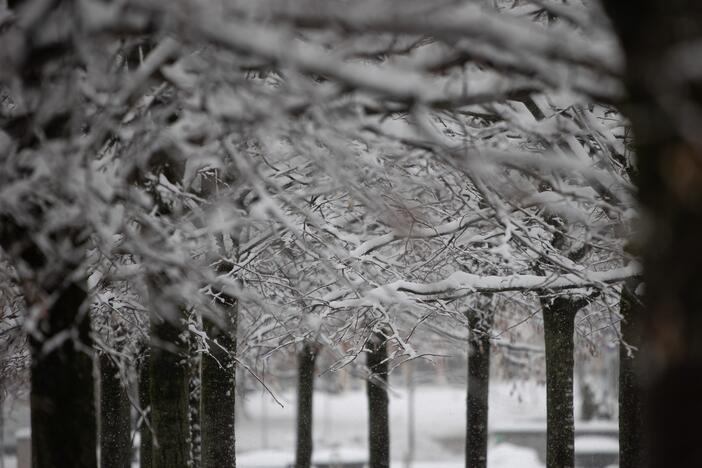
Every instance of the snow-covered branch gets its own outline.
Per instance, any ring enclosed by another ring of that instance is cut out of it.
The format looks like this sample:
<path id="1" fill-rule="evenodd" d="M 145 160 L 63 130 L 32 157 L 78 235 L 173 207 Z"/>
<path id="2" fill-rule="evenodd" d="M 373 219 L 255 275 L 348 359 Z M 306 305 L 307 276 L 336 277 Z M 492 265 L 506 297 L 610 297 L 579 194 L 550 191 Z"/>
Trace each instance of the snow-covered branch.
<path id="1" fill-rule="evenodd" d="M 475 215 L 477 216 L 465 216 L 459 219 L 448 222 L 433 228 L 425 227 L 412 228 L 410 232 L 404 234 L 399 232 L 393 232 L 365 241 L 356 248 L 350 252 L 352 257 L 360 257 L 400 239 L 419 239 L 437 237 L 452 234 L 484 220 L 485 216 Z"/>
<path id="2" fill-rule="evenodd" d="M 512 291 L 555 290 L 574 289 L 588 287 L 601 287 L 607 284 L 616 283 L 640 274 L 640 266 L 636 263 L 632 263 L 627 266 L 605 271 L 585 271 L 561 275 L 551 275 L 547 276 L 523 274 L 517 274 L 504 276 L 494 275 L 478 275 L 465 272 L 455 272 L 443 280 L 430 283 L 421 283 L 401 280 L 370 290 L 360 298 L 329 302 L 329 306 L 333 308 L 363 307 L 395 302 L 404 294 L 416 296 L 421 299 L 456 298 L 465 296 L 475 293 L 491 293 Z"/>

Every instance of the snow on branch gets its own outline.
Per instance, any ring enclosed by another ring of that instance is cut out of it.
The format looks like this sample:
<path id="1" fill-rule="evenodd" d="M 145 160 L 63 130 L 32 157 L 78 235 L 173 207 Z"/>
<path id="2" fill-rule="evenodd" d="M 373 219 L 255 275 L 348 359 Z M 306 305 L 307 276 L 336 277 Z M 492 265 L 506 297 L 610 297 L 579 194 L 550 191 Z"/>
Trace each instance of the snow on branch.
<path id="1" fill-rule="evenodd" d="M 386 98 L 400 102 L 420 102 L 433 107 L 457 107 L 487 103 L 525 96 L 541 89 L 535 81 L 527 79 L 500 79 L 495 77 L 472 84 L 469 92 L 460 87 L 456 91 L 449 90 L 434 76 L 414 68 L 344 61 L 340 55 L 329 52 L 325 47 L 295 39 L 278 28 L 257 26 L 249 23 L 224 22 L 215 12 L 204 10 L 198 12 L 190 11 L 188 24 L 200 35 L 212 43 L 241 53 L 254 55 L 277 64 L 288 66 L 303 73 L 317 74 L 336 81 L 348 87 L 382 95 Z"/>
<path id="2" fill-rule="evenodd" d="M 397 240 L 409 238 L 416 239 L 437 237 L 452 234 L 484 220 L 486 215 L 477 215 L 472 217 L 465 216 L 460 218 L 435 227 L 428 227 L 412 228 L 409 233 L 392 232 L 387 234 L 382 235 L 364 242 L 350 252 L 352 257 L 360 257 L 376 250 Z"/>
<path id="3" fill-rule="evenodd" d="M 513 291 L 548 290 L 555 290 L 574 289 L 586 287 L 601 287 L 607 284 L 616 283 L 640 274 L 640 267 L 638 263 L 633 262 L 626 266 L 605 271 L 588 271 L 559 275 L 539 275 L 519 274 L 503 276 L 493 275 L 478 275 L 465 272 L 455 272 L 445 279 L 430 283 L 420 283 L 402 280 L 372 289 L 361 298 L 335 301 L 329 303 L 330 308 L 341 308 L 371 306 L 387 303 L 395 302 L 404 294 L 418 296 L 422 299 L 442 299 L 463 297 L 475 293 L 491 293 Z"/>
<path id="4" fill-rule="evenodd" d="M 401 4 L 390 2 L 365 2 L 364 6 L 324 2 L 299 0 L 295 2 L 264 2 L 260 5 L 269 16 L 289 21 L 297 27 L 337 27 L 342 26 L 348 30 L 365 32 L 427 35 L 443 39 L 452 44 L 459 39 L 468 38 L 494 44 L 505 50 L 526 52 L 542 56 L 595 67 L 612 74 L 618 74 L 623 62 L 622 57 L 612 45 L 613 41 L 600 41 L 582 37 L 562 28 L 546 30 L 537 27 L 530 21 L 474 4 L 428 9 L 424 3 L 407 4 L 404 0 Z"/>

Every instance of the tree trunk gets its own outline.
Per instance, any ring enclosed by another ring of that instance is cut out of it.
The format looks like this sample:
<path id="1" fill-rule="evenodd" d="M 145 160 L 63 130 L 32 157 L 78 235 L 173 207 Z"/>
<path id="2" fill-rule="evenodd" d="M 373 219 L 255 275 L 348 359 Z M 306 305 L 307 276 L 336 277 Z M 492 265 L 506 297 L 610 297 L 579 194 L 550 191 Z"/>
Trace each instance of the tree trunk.
<path id="1" fill-rule="evenodd" d="M 201 355 L 197 352 L 197 343 L 193 334 L 191 335 L 189 341 L 188 374 L 189 398 L 189 419 L 191 450 L 190 456 L 191 464 L 191 468 L 200 468 L 202 451 L 201 442 L 201 364 Z"/>
<path id="2" fill-rule="evenodd" d="M 551 301 L 547 299 L 542 300 L 544 327 L 546 369 L 547 411 L 547 468 L 570 468 L 574 466 L 574 413 L 573 390 L 574 350 L 574 332 L 575 316 L 578 310 L 582 307 L 577 300 L 567 297 L 557 297 Z"/>
<path id="3" fill-rule="evenodd" d="M 632 6 L 618 0 L 605 0 L 604 6 L 621 41 L 626 61 L 626 80 L 628 96 L 624 110 L 632 122 L 637 154 L 639 196 L 647 216 L 647 234 L 643 247 L 645 295 L 642 317 L 643 368 L 648 373 L 642 381 L 645 400 L 643 444 L 646 448 L 646 459 L 650 467 L 699 467 L 702 455 L 698 426 L 702 416 L 702 276 L 699 269 L 702 264 L 702 164 L 702 143 L 699 132 L 702 80 L 697 56 L 702 35 L 702 2 L 695 0 L 641 0 Z"/>
<path id="4" fill-rule="evenodd" d="M 97 468 L 96 437 L 97 429 L 96 425 L 93 368 L 91 352 L 92 344 L 86 291 L 83 284 L 73 282 L 60 292 L 53 303 L 37 321 L 37 331 L 43 335 L 39 341 L 31 333 L 29 341 L 32 359 L 30 400 L 31 410 L 32 468 Z M 62 336 L 60 344 L 55 343 L 44 353 L 43 345 Z"/>
<path id="5" fill-rule="evenodd" d="M 126 389 L 122 384 L 119 374 L 119 370 L 108 354 L 102 354 L 99 359 L 100 365 L 100 468 L 129 468 L 131 464 L 131 430 L 130 405 Z"/>
<path id="6" fill-rule="evenodd" d="M 368 368 L 372 373 L 367 382 L 369 429 L 369 468 L 388 468 L 390 464 L 390 446 L 389 423 L 387 383 L 388 375 L 388 355 L 386 341 L 381 334 L 375 333 L 368 342 L 368 350 L 366 354 L 366 363 Z"/>
<path id="7" fill-rule="evenodd" d="M 82 264 L 85 259 L 88 226 L 81 214 L 82 180 L 87 158 L 78 150 L 82 136 L 82 111 L 79 73 L 85 68 L 74 39 L 84 37 L 75 1 L 48 2 L 39 7 L 33 2 L 16 0 L 2 13 L 13 18 L 0 27 L 0 42 L 4 48 L 2 87 L 10 92 L 9 101 L 19 103 L 17 118 L 3 112 L 2 140 L 0 184 L 3 188 L 14 187 L 11 203 L 0 206 L 0 245 L 20 274 L 26 305 L 37 313 L 36 327 L 29 331 L 29 346 L 31 355 L 30 388 L 32 462 L 33 468 L 97 468 L 95 395 L 86 281 L 76 278 L 85 277 Z M 43 42 L 36 37 L 48 33 L 50 40 Z M 6 52 L 12 50 L 18 60 L 8 59 Z"/>
<path id="8" fill-rule="evenodd" d="M 153 444 L 151 420 L 150 357 L 150 350 L 147 348 L 142 351 L 141 358 L 138 367 L 138 379 L 139 407 L 144 414 L 140 415 L 143 419 L 139 428 L 140 438 L 139 458 L 140 464 L 140 468 L 152 468 L 152 456 Z"/>
<path id="9" fill-rule="evenodd" d="M 641 388 L 639 380 L 639 350 L 641 345 L 640 324 L 642 310 L 639 297 L 634 293 L 640 283 L 640 279 L 632 278 L 623 285 L 620 304 L 622 342 L 620 343 L 619 364 L 619 449 L 620 456 L 619 463 L 620 468 L 640 468 L 643 462 L 641 433 L 642 425 L 641 415 L 643 410 Z"/>
<path id="10" fill-rule="evenodd" d="M 2 383 L 0 383 L 0 450 L 0 468 L 5 468 L 5 440 L 4 435 L 5 429 L 4 406 L 4 396 L 2 393 L 5 391 L 2 387 Z"/>
<path id="11" fill-rule="evenodd" d="M 152 339 L 150 369 L 151 421 L 153 431 L 152 468 L 189 468 L 188 462 L 190 450 L 190 433 L 188 411 L 189 388 L 188 383 L 187 346 L 180 338 L 184 327 L 174 319 L 164 320 L 152 316 L 151 325 Z"/>
<path id="12" fill-rule="evenodd" d="M 202 468 L 232 468 L 236 467 L 235 447 L 236 358 L 237 349 L 236 333 L 237 327 L 237 302 L 230 298 L 225 301 L 223 309 L 225 329 L 207 319 L 204 319 L 205 328 L 210 341 L 210 354 L 203 354 L 201 362 L 201 426 L 202 448 Z"/>
<path id="13" fill-rule="evenodd" d="M 316 344 L 306 342 L 298 356 L 298 387 L 297 391 L 298 395 L 297 410 L 297 435 L 295 468 L 310 468 L 311 464 L 313 448 L 313 403 L 315 362 L 317 355 L 317 348 Z"/>
<path id="14" fill-rule="evenodd" d="M 471 336 L 468 363 L 466 438 L 465 452 L 466 456 L 465 460 L 466 468 L 487 468 L 488 417 L 488 406 L 490 371 L 490 334 L 492 318 L 492 311 L 486 311 L 485 316 L 477 311 L 469 315 L 469 323 Z"/>

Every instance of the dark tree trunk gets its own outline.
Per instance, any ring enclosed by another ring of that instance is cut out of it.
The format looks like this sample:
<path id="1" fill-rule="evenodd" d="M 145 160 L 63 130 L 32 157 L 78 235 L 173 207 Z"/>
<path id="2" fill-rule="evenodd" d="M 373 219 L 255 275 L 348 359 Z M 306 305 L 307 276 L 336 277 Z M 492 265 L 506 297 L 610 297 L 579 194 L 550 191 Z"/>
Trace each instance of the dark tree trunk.
<path id="1" fill-rule="evenodd" d="M 645 294 L 642 318 L 643 367 L 648 374 L 644 380 L 645 409 L 643 433 L 647 464 L 652 467 L 685 467 L 701 466 L 702 446 L 699 441 L 699 422 L 702 418 L 702 279 L 699 269 L 702 264 L 702 147 L 699 124 L 699 110 L 702 103 L 702 76 L 699 72 L 699 44 L 702 39 L 702 2 L 695 0 L 642 0 L 633 5 L 615 0 L 605 0 L 604 6 L 621 41 L 626 59 L 626 82 L 629 94 L 624 110 L 632 121 L 637 154 L 639 196 L 647 215 L 648 233 L 643 245 Z"/>
<path id="2" fill-rule="evenodd" d="M 100 357 L 100 444 L 100 468 L 129 468 L 131 464 L 131 430 L 130 405 L 126 389 L 122 384 L 117 367 L 109 355 L 103 353 Z"/>
<path id="3" fill-rule="evenodd" d="M 81 183 L 66 176 L 66 168 L 72 168 L 71 176 L 80 179 L 85 168 L 84 156 L 78 154 L 82 110 L 79 73 L 84 67 L 73 40 L 83 36 L 75 1 L 48 2 L 39 7 L 33 2 L 18 0 L 7 3 L 5 14 L 13 19 L 0 27 L 0 43 L 4 49 L 2 87 L 10 92 L 9 101 L 19 103 L 17 116 L 3 112 L 2 144 L 0 187 L 14 187 L 13 202 L 0 204 L 0 246 L 20 273 L 26 305 L 37 312 L 36 328 L 28 335 L 31 357 L 30 388 L 32 463 L 33 468 L 97 468 L 97 436 L 92 349 L 86 289 L 82 264 L 85 257 L 86 223 L 79 213 L 74 215 L 75 197 L 81 198 Z M 36 39 L 48 32 L 49 39 L 44 41 Z M 5 53 L 11 50 L 17 61 Z"/>
<path id="4" fill-rule="evenodd" d="M 547 411 L 547 468 L 569 468 L 574 466 L 574 413 L 573 390 L 574 350 L 574 332 L 575 316 L 577 312 L 584 304 L 580 305 L 580 301 L 569 297 L 561 297 L 542 300 L 544 327 L 546 369 Z"/>
<path id="5" fill-rule="evenodd" d="M 643 462 L 641 433 L 642 427 L 642 392 L 639 380 L 640 365 L 639 352 L 641 345 L 641 336 L 640 323 L 642 311 L 640 299 L 634 292 L 640 283 L 640 279 L 634 277 L 623 285 L 620 304 L 622 342 L 620 346 L 619 361 L 619 447 L 620 456 L 619 463 L 620 468 L 640 468 Z"/>
<path id="6" fill-rule="evenodd" d="M 180 336 L 184 331 L 183 327 L 176 319 L 162 320 L 153 316 L 151 323 L 151 331 L 152 341 L 150 367 L 151 421 L 153 431 L 152 468 L 189 468 L 188 461 L 190 450 L 190 434 L 188 410 L 189 387 L 188 382 L 187 345 L 183 343 Z"/>
<path id="7" fill-rule="evenodd" d="M 190 455 L 191 463 L 191 468 L 200 468 L 201 464 L 201 407 L 201 357 L 197 350 L 197 343 L 194 335 L 190 335 L 189 344 L 188 376 L 189 382 L 189 423 L 190 429 L 191 451 Z"/>
<path id="8" fill-rule="evenodd" d="M 465 460 L 466 468 L 487 468 L 488 416 L 488 406 L 490 371 L 490 334 L 492 318 L 492 311 L 487 311 L 484 315 L 477 312 L 469 314 L 469 322 L 471 339 L 468 360 L 467 407 Z"/>
<path id="9" fill-rule="evenodd" d="M 316 357 L 318 352 L 316 344 L 306 342 L 303 347 L 298 356 L 298 384 L 297 393 L 298 397 L 297 408 L 297 431 L 296 454 L 295 468 L 310 468 L 311 464 L 313 448 L 313 409 L 314 375 Z"/>
<path id="10" fill-rule="evenodd" d="M 153 441 L 151 429 L 151 415 L 150 352 L 148 348 L 142 351 L 138 369 L 138 383 L 139 405 L 143 414 L 139 416 L 143 417 L 139 430 L 140 436 L 139 459 L 141 468 L 152 468 L 152 445 Z"/>
<path id="11" fill-rule="evenodd" d="M 368 369 L 373 373 L 367 382 L 369 430 L 369 468 L 388 468 L 390 463 L 389 405 L 388 394 L 386 386 L 388 377 L 388 358 L 387 345 L 384 337 L 377 333 L 372 336 L 367 345 L 366 362 Z"/>
<path id="12" fill-rule="evenodd" d="M 32 468 L 97 468 L 96 437 L 97 429 L 96 424 L 93 367 L 91 352 L 90 323 L 84 285 L 74 282 L 59 292 L 55 301 L 38 320 L 37 328 L 44 338 L 39 340 L 30 335 L 30 347 L 32 356 L 30 401 L 31 409 Z M 58 346 L 52 345 L 46 354 L 42 345 L 61 335 L 65 336 Z"/>
<path id="13" fill-rule="evenodd" d="M 224 325 L 218 325 L 207 319 L 204 320 L 205 328 L 210 340 L 210 354 L 203 354 L 201 362 L 201 425 L 202 447 L 202 468 L 232 468 L 236 467 L 235 445 L 236 363 L 235 359 L 237 348 L 236 334 L 237 326 L 237 302 L 229 297 L 222 308 Z"/>

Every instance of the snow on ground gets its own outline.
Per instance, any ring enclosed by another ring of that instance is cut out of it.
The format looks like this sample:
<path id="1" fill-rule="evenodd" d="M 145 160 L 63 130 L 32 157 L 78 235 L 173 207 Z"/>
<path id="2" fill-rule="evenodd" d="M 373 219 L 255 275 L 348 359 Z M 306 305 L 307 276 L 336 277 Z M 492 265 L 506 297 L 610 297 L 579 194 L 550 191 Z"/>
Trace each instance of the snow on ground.
<path id="1" fill-rule="evenodd" d="M 462 439 L 465 433 L 465 389 L 457 387 L 437 386 L 418 386 L 414 393 L 415 422 L 414 455 L 416 460 L 436 463 L 442 460 L 454 460 L 463 456 L 462 448 L 451 454 L 440 442 L 444 439 Z M 293 392 L 285 392 L 276 396 L 284 403 L 283 409 L 277 405 L 270 396 L 259 393 L 247 397 L 237 422 L 237 435 L 238 449 L 244 452 L 265 448 L 292 451 L 294 446 L 295 397 Z M 314 439 L 317 447 L 342 446 L 366 447 L 367 429 L 367 404 L 365 388 L 338 394 L 316 392 L 314 396 Z M 545 425 L 545 387 L 530 383 L 518 384 L 497 383 L 491 386 L 489 423 L 491 427 L 512 424 L 535 424 L 541 426 Z M 391 456 L 393 460 L 405 460 L 409 443 L 408 430 L 409 398 L 405 388 L 392 388 L 390 408 L 391 426 Z"/>
<path id="2" fill-rule="evenodd" d="M 237 466 L 240 468 L 269 468 L 288 467 L 294 463 L 294 457 L 293 453 L 279 450 L 259 450 L 241 454 L 237 453 Z"/>
<path id="3" fill-rule="evenodd" d="M 488 455 L 488 468 L 544 468 L 539 460 L 536 452 L 530 449 L 509 444 L 500 444 L 490 448 Z"/>
<path id="4" fill-rule="evenodd" d="M 488 468 L 543 468 L 535 452 L 529 449 L 508 444 L 500 444 L 491 448 L 488 458 Z M 237 467 L 242 468 L 284 468 L 294 465 L 294 455 L 290 452 L 278 450 L 260 450 L 237 455 Z M 320 452 L 313 459 L 313 463 L 345 462 L 362 462 L 368 459 L 365 450 L 355 449 L 345 449 L 340 451 L 334 450 L 328 453 Z M 461 458 L 448 461 L 425 461 L 412 463 L 409 468 L 464 468 L 465 463 Z M 393 461 L 390 468 L 408 468 L 406 462 Z"/>
<path id="5" fill-rule="evenodd" d="M 583 436 L 575 438 L 575 451 L 582 454 L 607 453 L 619 453 L 619 443 L 617 439 L 611 437 L 597 436 Z"/>
<path id="6" fill-rule="evenodd" d="M 422 385 L 414 390 L 415 436 L 412 445 L 415 461 L 411 468 L 460 468 L 464 466 L 462 440 L 465 434 L 465 389 L 461 387 Z M 294 452 L 295 434 L 295 392 L 288 391 L 275 395 L 283 404 L 282 408 L 266 393 L 258 392 L 247 395 L 237 416 L 237 439 L 238 465 L 242 468 L 280 467 L 290 462 Z M 336 394 L 314 392 L 314 427 L 315 457 L 329 456 L 333 447 L 340 447 L 365 456 L 367 444 L 367 402 L 365 388 Z M 516 383 L 495 382 L 490 389 L 490 403 L 489 424 L 492 430 L 511 428 L 541 430 L 545 429 L 545 387 L 530 382 Z M 409 394 L 405 388 L 392 387 L 391 392 L 390 412 L 391 422 L 391 456 L 394 468 L 404 468 L 410 444 L 408 434 Z M 505 443 L 493 444 L 489 448 L 488 460 L 490 468 L 539 468 L 543 466 L 533 450 Z M 601 451 L 613 450 L 617 441 L 604 437 L 577 437 L 575 450 L 584 452 L 591 450 Z M 578 426 L 609 427 L 613 422 L 578 423 Z M 14 457 L 5 457 L 5 468 L 15 468 Z M 446 444 L 451 439 L 455 444 Z"/>

